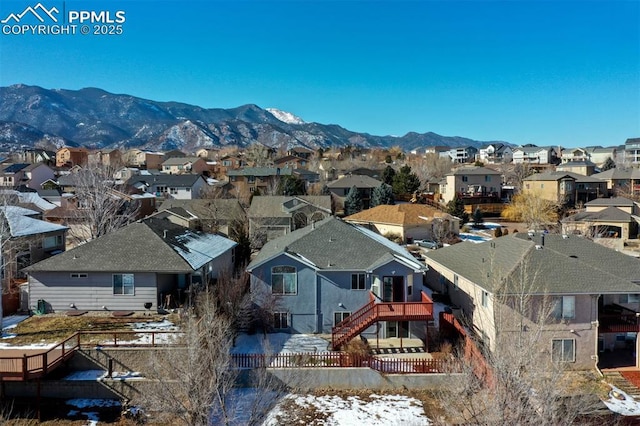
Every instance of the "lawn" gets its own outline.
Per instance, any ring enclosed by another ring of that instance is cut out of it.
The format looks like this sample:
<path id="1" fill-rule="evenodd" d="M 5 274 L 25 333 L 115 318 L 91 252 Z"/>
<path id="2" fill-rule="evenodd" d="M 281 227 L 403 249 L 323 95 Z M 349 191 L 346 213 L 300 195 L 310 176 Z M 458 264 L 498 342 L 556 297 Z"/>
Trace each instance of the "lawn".
<path id="1" fill-rule="evenodd" d="M 119 331 L 131 331 L 133 324 L 145 322 L 159 322 L 166 318 L 174 323 L 178 320 L 177 315 L 164 316 L 158 315 L 146 316 L 141 314 L 124 317 L 116 317 L 105 315 L 95 315 L 69 316 L 58 314 L 46 314 L 33 316 L 21 322 L 9 331 L 17 337 L 1 339 L 0 342 L 16 346 L 21 345 L 55 343 L 63 340 L 78 331 L 103 331 L 111 333 Z M 104 340 L 106 335 L 93 336 L 98 340 Z"/>

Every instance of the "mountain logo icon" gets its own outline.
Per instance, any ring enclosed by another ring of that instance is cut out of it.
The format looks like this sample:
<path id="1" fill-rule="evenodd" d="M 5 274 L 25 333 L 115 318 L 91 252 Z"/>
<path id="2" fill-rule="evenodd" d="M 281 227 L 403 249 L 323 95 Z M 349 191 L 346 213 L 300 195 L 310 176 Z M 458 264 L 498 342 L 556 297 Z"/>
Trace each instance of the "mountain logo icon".
<path id="1" fill-rule="evenodd" d="M 60 11 L 55 7 L 48 9 L 40 3 L 38 3 L 34 6 L 29 6 L 22 11 L 23 12 L 17 14 L 13 13 L 9 14 L 6 18 L 0 21 L 0 23 L 4 24 L 8 24 L 12 21 L 15 23 L 20 23 L 25 16 L 29 14 L 33 15 L 40 23 L 45 23 L 46 19 L 47 18 L 57 24 L 58 20 L 56 16 Z"/>

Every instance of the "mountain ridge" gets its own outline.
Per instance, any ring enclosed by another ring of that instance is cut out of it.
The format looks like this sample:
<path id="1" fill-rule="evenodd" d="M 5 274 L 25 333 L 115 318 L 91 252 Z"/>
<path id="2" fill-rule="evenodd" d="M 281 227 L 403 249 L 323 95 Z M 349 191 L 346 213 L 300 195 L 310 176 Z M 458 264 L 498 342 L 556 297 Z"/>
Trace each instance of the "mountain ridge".
<path id="1" fill-rule="evenodd" d="M 244 147 L 256 142 L 275 148 L 285 148 L 300 145 L 312 149 L 351 145 L 367 148 L 386 148 L 397 145 L 406 151 L 437 145 L 453 147 L 470 146 L 478 147 L 490 143 L 510 143 L 499 141 L 480 141 L 457 136 L 442 136 L 432 132 L 422 133 L 408 132 L 403 136 L 379 136 L 349 130 L 337 124 L 324 124 L 304 121 L 293 113 L 273 108 L 264 109 L 252 103 L 232 108 L 207 108 L 174 101 L 160 102 L 124 94 L 114 94 L 99 88 L 90 87 L 77 90 L 59 89 L 45 89 L 41 87 L 19 84 L 0 88 L 0 149 L 13 150 L 34 146 L 42 140 L 58 145 L 81 146 L 98 149 L 111 148 L 136 148 L 156 150 L 182 149 L 186 151 L 234 145 Z"/>

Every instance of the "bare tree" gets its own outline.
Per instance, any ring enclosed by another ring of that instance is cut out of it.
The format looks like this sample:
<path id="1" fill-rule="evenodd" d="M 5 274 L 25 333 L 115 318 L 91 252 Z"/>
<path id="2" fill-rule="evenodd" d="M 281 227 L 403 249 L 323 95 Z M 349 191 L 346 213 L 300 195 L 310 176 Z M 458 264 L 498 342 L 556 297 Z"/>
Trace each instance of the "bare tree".
<path id="1" fill-rule="evenodd" d="M 451 390 L 440 395 L 442 406 L 446 411 L 450 422 L 458 424 L 482 425 L 577 424 L 583 413 L 592 412 L 599 402 L 597 395 L 598 382 L 594 376 L 587 372 L 582 373 L 571 371 L 566 363 L 554 356 L 555 346 L 550 352 L 545 342 L 554 333 L 556 304 L 556 299 L 545 295 L 540 267 L 525 260 L 512 270 L 503 273 L 492 258 L 485 264 L 488 275 L 495 288 L 494 293 L 489 296 L 492 309 L 473 314 L 475 327 L 484 330 L 496 330 L 493 336 L 478 336 L 475 340 L 482 350 L 489 375 L 485 376 L 477 374 L 476 364 L 469 362 L 464 370 L 461 383 L 452 399 Z M 468 324 L 468 329 L 473 329 L 474 324 Z"/>
<path id="2" fill-rule="evenodd" d="M 70 234 L 80 241 L 88 241 L 107 234 L 120 228 L 137 219 L 139 206 L 133 197 L 123 192 L 121 187 L 113 179 L 113 168 L 100 165 L 95 165 L 81 169 L 73 175 L 75 186 L 75 196 L 76 204 L 69 210 L 73 212 L 74 220 L 79 226 L 71 226 Z"/>
<path id="3" fill-rule="evenodd" d="M 251 391 L 245 394 L 236 387 L 243 373 L 247 372 L 237 368 L 231 351 L 236 333 L 237 317 L 227 315 L 220 305 L 221 300 L 209 289 L 197 296 L 195 306 L 187 313 L 181 326 L 183 333 L 176 346 L 156 353 L 150 365 L 151 371 L 146 375 L 156 383 L 142 397 L 143 404 L 156 420 L 163 422 L 179 422 L 186 425 L 200 426 L 219 425 L 259 425 L 268 412 L 283 394 L 284 388 L 274 376 L 269 375 L 264 364 L 252 370 L 250 379 Z M 244 303 L 242 298 L 234 298 L 233 303 Z"/>
<path id="4" fill-rule="evenodd" d="M 526 223 L 529 228 L 538 230 L 550 224 L 556 224 L 558 220 L 558 213 L 560 209 L 559 203 L 548 200 L 535 193 L 528 192 L 528 193 L 518 193 L 505 208 L 502 213 L 502 217 L 510 221 Z"/>

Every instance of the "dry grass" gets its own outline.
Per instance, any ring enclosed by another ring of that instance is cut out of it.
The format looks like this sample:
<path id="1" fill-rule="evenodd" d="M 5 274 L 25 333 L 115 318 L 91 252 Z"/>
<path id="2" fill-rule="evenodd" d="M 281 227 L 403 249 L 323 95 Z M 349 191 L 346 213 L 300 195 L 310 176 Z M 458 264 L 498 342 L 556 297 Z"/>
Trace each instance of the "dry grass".
<path id="1" fill-rule="evenodd" d="M 7 342 L 13 345 L 22 345 L 38 343 L 52 343 L 61 341 L 78 331 L 103 331 L 111 333 L 118 331 L 130 331 L 133 323 L 141 322 L 162 321 L 165 317 L 158 315 L 150 316 L 136 315 L 120 318 L 104 315 L 87 315 L 72 317 L 59 314 L 48 314 L 39 316 L 33 316 L 18 324 L 16 328 L 11 331 L 18 335 Z M 108 334 L 92 336 L 98 341 L 109 337 Z M 177 318 L 169 317 L 170 321 Z"/>

